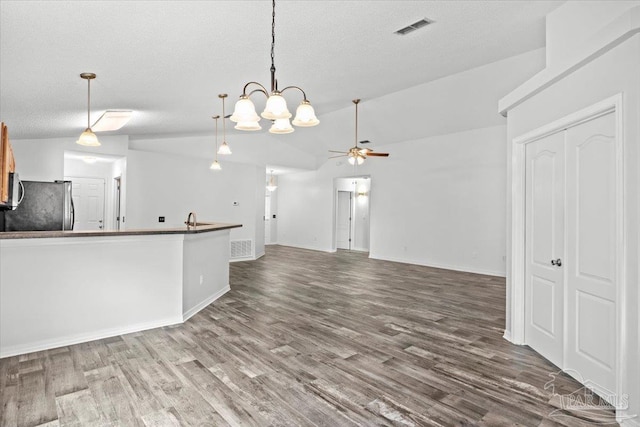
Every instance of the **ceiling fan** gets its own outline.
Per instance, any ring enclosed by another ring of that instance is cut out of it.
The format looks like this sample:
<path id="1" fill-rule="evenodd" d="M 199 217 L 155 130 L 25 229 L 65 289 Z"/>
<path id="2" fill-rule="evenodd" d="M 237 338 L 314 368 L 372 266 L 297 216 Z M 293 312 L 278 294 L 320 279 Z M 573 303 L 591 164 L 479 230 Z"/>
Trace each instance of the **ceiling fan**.
<path id="1" fill-rule="evenodd" d="M 355 99 L 352 101 L 355 105 L 355 146 L 351 148 L 346 152 L 330 150 L 328 151 L 332 153 L 339 153 L 341 155 L 329 157 L 334 158 L 348 156 L 349 163 L 353 165 L 361 165 L 367 157 L 388 157 L 390 153 L 378 153 L 371 149 L 358 146 L 358 105 L 361 99 Z M 360 144 L 370 143 L 366 140 L 364 141 L 360 141 Z"/>

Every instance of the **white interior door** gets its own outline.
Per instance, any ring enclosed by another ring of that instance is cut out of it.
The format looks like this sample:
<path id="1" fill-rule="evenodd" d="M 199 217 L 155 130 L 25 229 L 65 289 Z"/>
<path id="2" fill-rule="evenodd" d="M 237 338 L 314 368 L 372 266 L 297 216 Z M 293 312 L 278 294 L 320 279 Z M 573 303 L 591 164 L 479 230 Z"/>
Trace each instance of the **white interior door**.
<path id="1" fill-rule="evenodd" d="M 567 331 L 568 345 L 566 368 L 577 371 L 603 398 L 616 391 L 615 384 L 617 336 L 616 325 L 616 297 L 618 282 L 616 275 L 616 169 L 615 112 L 604 115 L 566 130 L 567 159 L 568 261 L 567 269 L 568 301 Z"/>
<path id="2" fill-rule="evenodd" d="M 526 150 L 526 238 L 527 243 L 525 268 L 526 307 L 525 339 L 529 345 L 559 367 L 563 367 L 564 293 L 563 266 L 564 240 L 564 171 L 565 165 L 564 134 L 560 132 L 527 144 Z"/>
<path id="3" fill-rule="evenodd" d="M 72 197 L 74 202 L 75 216 L 74 230 L 100 230 L 104 228 L 104 214 L 105 184 L 103 179 L 99 178 L 76 178 L 72 177 L 67 179 L 72 180 Z"/>
<path id="4" fill-rule="evenodd" d="M 352 201 L 352 193 L 348 191 L 338 191 L 337 216 L 336 226 L 337 244 L 337 249 L 351 249 L 351 243 Z"/>

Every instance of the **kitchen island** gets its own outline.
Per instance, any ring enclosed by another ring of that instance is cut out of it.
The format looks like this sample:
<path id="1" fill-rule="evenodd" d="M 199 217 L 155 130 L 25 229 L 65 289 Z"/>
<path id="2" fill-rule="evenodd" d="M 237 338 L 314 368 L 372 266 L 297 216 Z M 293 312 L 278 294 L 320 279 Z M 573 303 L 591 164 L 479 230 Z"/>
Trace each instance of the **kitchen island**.
<path id="1" fill-rule="evenodd" d="M 160 327 L 184 322 L 229 290 L 229 232 L 241 224 L 199 223 L 190 227 L 146 230 L 106 231 L 64 231 L 8 232 L 0 233 L 0 358 Z"/>

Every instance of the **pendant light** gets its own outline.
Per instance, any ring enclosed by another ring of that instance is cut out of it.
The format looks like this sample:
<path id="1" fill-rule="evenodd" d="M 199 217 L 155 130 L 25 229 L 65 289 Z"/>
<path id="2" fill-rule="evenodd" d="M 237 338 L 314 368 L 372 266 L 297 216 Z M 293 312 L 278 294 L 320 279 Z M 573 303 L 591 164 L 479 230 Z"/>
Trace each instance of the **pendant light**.
<path id="1" fill-rule="evenodd" d="M 87 80 L 88 86 L 87 116 L 87 127 L 76 142 L 79 145 L 95 147 L 102 145 L 98 140 L 97 136 L 93 132 L 90 125 L 90 81 L 96 78 L 96 74 L 92 73 L 81 73 L 80 76 L 83 79 Z"/>
<path id="2" fill-rule="evenodd" d="M 222 117 L 223 123 L 223 144 L 218 148 L 217 154 L 224 155 L 228 155 L 232 154 L 231 150 L 229 146 L 226 141 L 226 127 L 225 104 L 225 98 L 229 95 L 225 94 L 221 94 L 217 95 L 222 99 L 222 109 L 223 113 Z"/>
<path id="3" fill-rule="evenodd" d="M 271 192 L 275 191 L 277 188 L 277 187 L 273 174 L 273 170 L 271 170 L 270 178 L 266 187 L 267 190 Z"/>
<path id="4" fill-rule="evenodd" d="M 216 127 L 215 134 L 215 140 L 216 144 L 215 147 L 216 151 L 215 155 L 215 159 L 212 163 L 210 167 L 211 170 L 221 170 L 221 166 L 217 158 L 218 152 L 218 120 L 220 118 L 219 114 L 211 117 L 215 120 Z"/>
<path id="5" fill-rule="evenodd" d="M 292 133 L 293 129 L 289 120 L 292 116 L 287 107 L 286 101 L 281 94 L 290 89 L 297 89 L 302 93 L 303 99 L 296 111 L 296 116 L 292 122 L 293 126 L 306 127 L 316 126 L 319 122 L 314 110 L 307 98 L 305 93 L 299 86 L 288 86 L 279 91 L 278 82 L 275 76 L 276 71 L 274 58 L 275 44 L 275 0 L 272 0 L 272 20 L 271 63 L 271 84 L 269 92 L 261 83 L 253 81 L 245 84 L 242 94 L 236 104 L 230 120 L 238 124 L 234 127 L 239 130 L 253 131 L 261 129 L 259 123 L 260 117 L 256 114 L 255 106 L 249 97 L 256 92 L 264 94 L 267 98 L 265 109 L 261 114 L 263 118 L 274 121 L 273 125 L 268 132 L 279 134 Z M 252 85 L 258 86 L 247 94 L 247 88 Z"/>

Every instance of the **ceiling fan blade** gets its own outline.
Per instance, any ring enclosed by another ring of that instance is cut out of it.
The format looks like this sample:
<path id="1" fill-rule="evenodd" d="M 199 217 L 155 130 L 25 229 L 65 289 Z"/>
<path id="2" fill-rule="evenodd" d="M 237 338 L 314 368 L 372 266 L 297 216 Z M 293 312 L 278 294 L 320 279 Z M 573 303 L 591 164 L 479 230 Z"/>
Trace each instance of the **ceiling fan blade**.
<path id="1" fill-rule="evenodd" d="M 368 152 L 370 153 L 366 153 L 367 158 L 368 157 L 371 156 L 388 157 L 389 155 L 389 153 L 382 153 Z"/>
<path id="2" fill-rule="evenodd" d="M 338 158 L 347 156 L 347 154 L 341 154 L 343 155 L 331 156 L 330 155 L 329 159 Z"/>
<path id="3" fill-rule="evenodd" d="M 340 153 L 346 155 L 347 153 L 342 151 L 328 150 L 329 152 L 334 153 Z"/>

